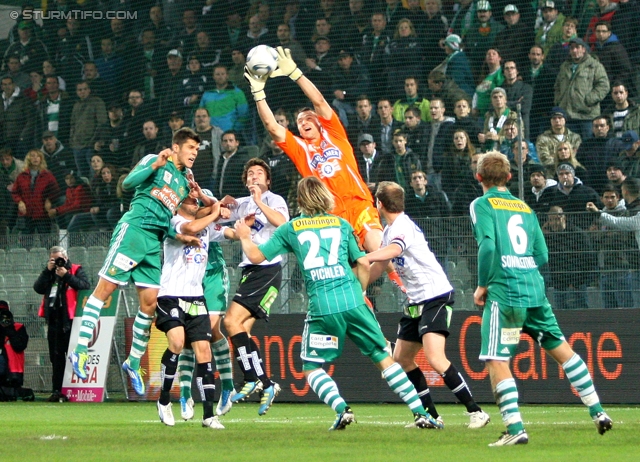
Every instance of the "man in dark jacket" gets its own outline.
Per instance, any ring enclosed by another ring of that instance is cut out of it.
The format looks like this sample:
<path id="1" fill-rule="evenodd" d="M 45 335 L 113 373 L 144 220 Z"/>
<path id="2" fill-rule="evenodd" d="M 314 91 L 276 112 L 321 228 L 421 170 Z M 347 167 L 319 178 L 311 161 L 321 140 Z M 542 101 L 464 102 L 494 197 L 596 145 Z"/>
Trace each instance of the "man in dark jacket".
<path id="1" fill-rule="evenodd" d="M 2 92 L 0 95 L 3 103 L 0 107 L 0 142 L 6 146 L 11 148 L 16 158 L 23 159 L 26 154 L 27 150 L 31 148 L 33 143 L 33 128 L 34 122 L 33 111 L 33 107 L 30 100 L 22 95 L 11 77 L 3 76 L 1 82 L 1 88 Z"/>
<path id="2" fill-rule="evenodd" d="M 616 35 L 612 33 L 611 23 L 605 21 L 601 21 L 596 24 L 595 32 L 597 40 L 593 52 L 605 69 L 610 82 L 614 82 L 614 80 L 619 80 L 629 85 L 633 84 L 631 75 L 633 68 L 627 52 Z"/>
<path id="3" fill-rule="evenodd" d="M 90 283 L 84 271 L 80 265 L 71 263 L 64 248 L 59 246 L 55 246 L 50 249 L 49 259 L 45 267 L 34 284 L 33 288 L 36 293 L 43 295 L 43 299 L 38 313 L 39 317 L 44 317 L 48 327 L 47 334 L 50 360 L 52 364 L 52 394 L 48 401 L 55 402 L 69 400 L 61 392 L 73 319 L 75 314 L 78 292 L 80 290 L 86 290 L 90 288 Z"/>

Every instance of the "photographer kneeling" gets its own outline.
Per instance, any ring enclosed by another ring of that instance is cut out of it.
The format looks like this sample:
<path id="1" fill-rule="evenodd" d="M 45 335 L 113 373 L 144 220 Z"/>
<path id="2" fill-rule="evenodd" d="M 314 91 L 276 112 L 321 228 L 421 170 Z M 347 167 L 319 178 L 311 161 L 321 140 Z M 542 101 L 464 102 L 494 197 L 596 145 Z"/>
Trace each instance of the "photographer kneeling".
<path id="1" fill-rule="evenodd" d="M 26 400 L 34 400 L 25 398 L 26 394 L 21 393 L 24 376 L 24 352 L 27 346 L 29 338 L 26 329 L 23 324 L 14 321 L 13 315 L 10 309 L 8 302 L 0 299 L 0 401 L 9 400 L 15 401 L 19 396 Z M 31 398 L 34 394 L 29 390 Z"/>
<path id="2" fill-rule="evenodd" d="M 67 397 L 61 394 L 62 385 L 72 324 L 76 308 L 78 290 L 90 289 L 90 283 L 81 265 L 71 263 L 64 248 L 59 246 L 55 246 L 50 249 L 50 255 L 46 266 L 36 281 L 33 287 L 36 293 L 44 295 L 39 310 L 38 315 L 45 318 L 48 328 L 47 332 L 50 360 L 52 364 L 52 394 L 48 402 L 67 401 Z"/>

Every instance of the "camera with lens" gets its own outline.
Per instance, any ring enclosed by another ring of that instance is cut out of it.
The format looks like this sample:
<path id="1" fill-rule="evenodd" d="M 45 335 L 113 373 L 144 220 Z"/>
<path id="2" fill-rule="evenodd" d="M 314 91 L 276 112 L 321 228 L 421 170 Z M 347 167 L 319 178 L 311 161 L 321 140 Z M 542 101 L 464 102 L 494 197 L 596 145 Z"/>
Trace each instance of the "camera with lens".
<path id="1" fill-rule="evenodd" d="M 8 327 L 12 325 L 13 323 L 13 317 L 12 313 L 8 310 L 4 310 L 0 311 L 0 326 L 4 327 Z"/>
<path id="2" fill-rule="evenodd" d="M 54 263 L 56 267 L 65 267 L 66 265 L 66 261 L 63 257 L 59 257 L 55 259 Z"/>

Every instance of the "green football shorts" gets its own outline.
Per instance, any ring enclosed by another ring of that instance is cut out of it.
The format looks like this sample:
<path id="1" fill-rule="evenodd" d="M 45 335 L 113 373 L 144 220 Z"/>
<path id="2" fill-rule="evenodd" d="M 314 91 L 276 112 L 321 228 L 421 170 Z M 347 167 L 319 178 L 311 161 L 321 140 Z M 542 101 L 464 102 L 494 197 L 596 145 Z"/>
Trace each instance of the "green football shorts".
<path id="1" fill-rule="evenodd" d="M 130 280 L 134 281 L 135 285 L 141 287 L 160 288 L 161 268 L 161 250 L 162 240 L 159 234 L 143 229 L 131 224 L 119 222 L 114 230 L 107 255 L 102 268 L 99 272 L 99 276 L 113 283 L 120 285 L 126 285 Z"/>
<path id="2" fill-rule="evenodd" d="M 530 308 L 505 306 L 494 300 L 487 298 L 483 313 L 481 331 L 482 340 L 479 360 L 508 360 L 515 354 L 522 332 L 529 334 L 544 350 L 552 350 L 561 344 L 565 339 L 559 327 L 551 306 L 546 298 L 542 306 Z"/>
<path id="3" fill-rule="evenodd" d="M 346 337 L 350 338 L 365 356 L 369 357 L 376 364 L 389 355 L 383 350 L 386 346 L 386 340 L 374 315 L 365 304 L 347 311 L 323 316 L 317 316 L 307 315 L 302 337 L 301 356 L 304 362 L 303 370 L 312 370 L 326 362 L 332 362 L 341 356 L 344 343 Z"/>
<path id="4" fill-rule="evenodd" d="M 205 276 L 203 281 L 204 297 L 209 315 L 224 315 L 227 309 L 228 303 L 228 299 L 230 288 L 230 282 L 228 276 L 227 267 L 223 266 L 213 269 L 209 269 L 205 272 Z"/>

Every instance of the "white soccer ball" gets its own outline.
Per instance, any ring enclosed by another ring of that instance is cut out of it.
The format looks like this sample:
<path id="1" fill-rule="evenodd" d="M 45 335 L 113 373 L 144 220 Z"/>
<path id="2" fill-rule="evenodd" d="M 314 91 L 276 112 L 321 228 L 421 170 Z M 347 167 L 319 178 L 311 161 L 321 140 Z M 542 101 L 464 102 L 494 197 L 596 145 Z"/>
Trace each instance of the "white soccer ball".
<path id="1" fill-rule="evenodd" d="M 256 76 L 263 76 L 271 72 L 277 68 L 278 62 L 278 55 L 275 49 L 266 45 L 258 45 L 250 50 L 247 56 L 247 60 L 246 64 L 249 71 Z"/>

